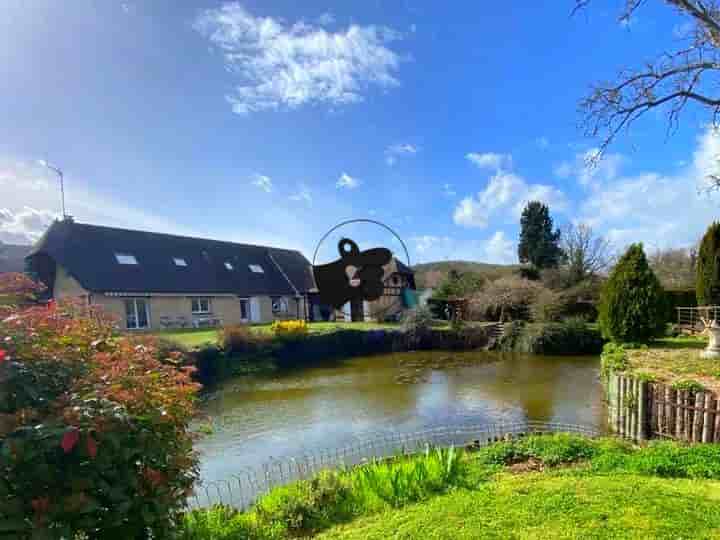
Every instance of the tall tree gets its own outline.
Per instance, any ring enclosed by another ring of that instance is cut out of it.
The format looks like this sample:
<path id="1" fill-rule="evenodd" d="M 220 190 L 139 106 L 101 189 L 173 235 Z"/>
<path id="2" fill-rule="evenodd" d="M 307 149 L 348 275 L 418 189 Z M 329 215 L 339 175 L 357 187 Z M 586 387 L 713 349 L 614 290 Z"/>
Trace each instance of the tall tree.
<path id="1" fill-rule="evenodd" d="M 708 228 L 701 241 L 696 266 L 696 293 L 698 305 L 709 305 L 717 302 L 720 291 L 720 223 L 714 222 Z"/>
<path id="2" fill-rule="evenodd" d="M 554 268 L 558 266 L 563 258 L 563 254 L 560 244 L 561 233 L 559 229 L 553 229 L 553 221 L 550 215 L 548 206 L 538 201 L 531 201 L 525 207 L 522 213 L 520 222 L 521 228 L 518 249 L 519 261 L 524 264 L 529 263 L 536 269 Z"/>
<path id="3" fill-rule="evenodd" d="M 720 116 L 720 92 L 717 85 L 717 79 L 720 72 L 720 3 L 716 0 L 624 0 L 624 5 L 619 15 L 619 21 L 629 23 L 644 3 L 662 3 L 675 10 L 681 19 L 676 27 L 675 36 L 668 36 L 668 44 L 655 60 L 647 61 L 637 67 L 631 67 L 621 70 L 615 80 L 597 83 L 586 98 L 580 102 L 586 134 L 600 139 L 600 151 L 595 158 L 600 156 L 620 132 L 627 129 L 640 117 L 651 111 L 664 110 L 667 116 L 669 132 L 676 129 L 681 115 L 688 105 L 697 105 L 715 123 Z M 594 0 L 575 0 L 575 12 L 590 4 Z M 710 176 L 714 187 L 720 187 L 720 176 Z"/>
<path id="4" fill-rule="evenodd" d="M 561 248 L 564 252 L 567 268 L 569 285 L 574 285 L 594 276 L 606 269 L 611 263 L 610 243 L 605 237 L 595 235 L 592 228 L 588 225 L 582 223 L 577 225 L 571 224 L 566 227 L 561 238 Z"/>
<path id="5" fill-rule="evenodd" d="M 662 333 L 667 316 L 667 306 L 665 294 L 659 281 L 650 267 L 641 244 L 632 244 L 612 270 L 601 294 L 598 321 L 604 338 L 617 342 L 644 342 Z"/>

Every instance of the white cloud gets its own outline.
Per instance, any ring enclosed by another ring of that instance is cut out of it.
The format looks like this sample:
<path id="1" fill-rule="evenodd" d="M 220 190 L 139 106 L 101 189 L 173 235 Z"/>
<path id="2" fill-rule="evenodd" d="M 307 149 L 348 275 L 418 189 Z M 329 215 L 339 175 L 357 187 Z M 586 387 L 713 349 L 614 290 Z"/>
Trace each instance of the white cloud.
<path id="1" fill-rule="evenodd" d="M 486 261 L 505 264 L 516 263 L 516 247 L 515 243 L 507 239 L 503 231 L 496 231 L 490 239 L 485 244 L 484 248 L 486 255 Z"/>
<path id="2" fill-rule="evenodd" d="M 290 195 L 290 200 L 297 201 L 305 202 L 306 204 L 311 205 L 313 200 L 311 192 L 309 188 L 304 184 L 299 185 L 299 192 L 291 196 Z"/>
<path id="3" fill-rule="evenodd" d="M 324 103 L 340 105 L 362 101 L 369 87 L 374 86 L 384 89 L 400 86 L 396 74 L 403 58 L 388 46 L 401 36 L 387 27 L 350 25 L 344 30 L 329 32 L 325 28 L 302 22 L 292 24 L 270 17 L 254 16 L 238 3 L 224 3 L 220 8 L 205 10 L 195 23 L 195 28 L 222 50 L 228 71 L 238 75 L 241 80 L 233 94 L 226 97 L 237 114 L 284 108 L 292 109 L 303 105 Z"/>
<path id="4" fill-rule="evenodd" d="M 264 191 L 268 193 L 273 192 L 273 186 L 271 178 L 267 176 L 259 174 L 254 174 L 253 176 L 252 185 L 258 187 Z"/>
<path id="5" fill-rule="evenodd" d="M 550 142 L 548 138 L 544 136 L 543 136 L 536 138 L 535 142 L 537 146 L 541 149 L 546 149 L 550 147 Z"/>
<path id="6" fill-rule="evenodd" d="M 56 176 L 45 168 L 34 162 L 0 158 L 0 198 L 2 210 L 0 216 L 0 240 L 9 243 L 33 243 L 52 219 L 60 216 L 60 196 L 58 182 Z M 153 215 L 125 204 L 116 198 L 103 197 L 70 171 L 65 171 L 65 183 L 67 212 L 81 222 L 101 224 L 111 226 L 190 235 L 199 235 L 196 230 L 157 215 Z"/>
<path id="7" fill-rule="evenodd" d="M 720 136 L 711 130 L 706 130 L 698 139 L 698 147 L 694 153 L 692 163 L 678 170 L 674 167 L 672 174 L 648 171 L 630 176 L 621 175 L 618 168 L 600 168 L 606 175 L 596 175 L 585 198 L 580 204 L 578 221 L 585 221 L 607 236 L 620 249 L 632 242 L 645 241 L 647 249 L 688 246 L 696 242 L 710 223 L 717 218 L 720 207 L 720 194 L 706 191 L 708 173 L 717 171 L 720 148 Z"/>
<path id="8" fill-rule="evenodd" d="M 568 204 L 566 197 L 559 189 L 553 186 L 542 184 L 529 184 L 519 175 L 501 170 L 492 176 L 485 189 L 478 193 L 476 197 L 470 196 L 463 198 L 455 209 L 453 219 L 456 224 L 462 226 L 483 228 L 487 227 L 491 219 L 503 222 L 516 221 L 527 202 L 537 200 L 549 205 L 554 212 L 563 212 L 567 210 Z"/>
<path id="9" fill-rule="evenodd" d="M 605 181 L 614 179 L 617 175 L 620 168 L 626 160 L 624 157 L 616 153 L 605 154 L 598 162 L 598 157 L 600 150 L 597 148 L 592 148 L 583 152 L 577 153 L 572 161 L 564 161 L 557 165 L 554 170 L 555 176 L 561 179 L 566 179 L 574 176 L 580 184 L 584 186 L 597 185 L 597 180 L 601 179 Z"/>
<path id="10" fill-rule="evenodd" d="M 512 167 L 512 156 L 509 154 L 503 154 L 491 152 L 485 153 L 474 153 L 473 152 L 466 154 L 465 158 L 477 166 L 477 167 L 497 170 L 504 169 L 508 169 Z"/>
<path id="11" fill-rule="evenodd" d="M 419 261 L 458 260 L 470 260 L 501 264 L 511 264 L 517 262 L 515 243 L 507 239 L 503 231 L 497 231 L 487 239 L 477 240 L 469 240 L 454 238 L 449 236 L 421 235 L 414 236 L 410 238 L 412 248 L 414 248 L 415 258 Z"/>
<path id="12" fill-rule="evenodd" d="M 389 166 L 393 166 L 396 162 L 399 157 L 403 156 L 407 156 L 416 154 L 420 149 L 416 146 L 407 143 L 405 144 L 397 144 L 389 146 L 385 149 L 386 162 Z"/>
<path id="13" fill-rule="evenodd" d="M 326 12 L 322 14 L 317 18 L 317 23 L 322 26 L 325 26 L 332 25 L 336 20 L 335 16 L 331 13 L 330 12 Z"/>
<path id="14" fill-rule="evenodd" d="M 15 212 L 5 208 L 0 208 L 0 241 L 11 244 L 29 244 L 33 243 L 42 235 L 53 220 L 59 217 L 58 215 L 46 210 L 39 210 L 26 206 Z"/>
<path id="15" fill-rule="evenodd" d="M 354 189 L 358 188 L 362 182 L 358 179 L 351 176 L 344 172 L 343 172 L 339 178 L 336 183 L 336 188 Z"/>

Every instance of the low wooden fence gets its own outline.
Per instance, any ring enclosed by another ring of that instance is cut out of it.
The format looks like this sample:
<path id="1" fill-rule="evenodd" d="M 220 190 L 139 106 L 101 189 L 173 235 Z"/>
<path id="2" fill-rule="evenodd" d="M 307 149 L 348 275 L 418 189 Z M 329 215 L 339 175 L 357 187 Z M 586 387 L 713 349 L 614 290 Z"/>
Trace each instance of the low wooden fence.
<path id="1" fill-rule="evenodd" d="M 666 438 L 691 442 L 720 443 L 720 400 L 717 395 L 708 392 L 676 389 L 664 384 L 645 381 L 621 374 L 612 374 L 608 382 L 609 420 L 611 430 L 624 437 L 639 441 L 652 438 Z"/>

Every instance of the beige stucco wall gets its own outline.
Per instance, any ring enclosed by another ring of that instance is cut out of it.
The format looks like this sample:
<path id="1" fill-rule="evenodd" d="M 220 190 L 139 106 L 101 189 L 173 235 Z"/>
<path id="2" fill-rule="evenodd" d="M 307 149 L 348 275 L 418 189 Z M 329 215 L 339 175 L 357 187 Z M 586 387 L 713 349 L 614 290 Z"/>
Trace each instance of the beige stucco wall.
<path id="1" fill-rule="evenodd" d="M 80 284 L 76 279 L 69 275 L 65 269 L 61 266 L 57 264 L 56 271 L 55 282 L 53 288 L 53 292 L 55 299 L 62 299 L 84 297 L 86 298 L 88 293 Z"/>

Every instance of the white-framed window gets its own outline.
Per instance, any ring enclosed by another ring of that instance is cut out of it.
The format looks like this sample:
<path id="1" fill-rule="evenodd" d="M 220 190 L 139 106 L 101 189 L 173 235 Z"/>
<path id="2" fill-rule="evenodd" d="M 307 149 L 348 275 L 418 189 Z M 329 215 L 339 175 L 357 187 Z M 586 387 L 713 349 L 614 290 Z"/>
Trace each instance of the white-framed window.
<path id="1" fill-rule="evenodd" d="M 271 297 L 272 305 L 272 314 L 278 314 L 286 313 L 289 311 L 287 298 L 283 297 Z"/>
<path id="2" fill-rule="evenodd" d="M 230 271 L 232 271 L 234 268 L 231 262 L 226 261 L 224 264 L 225 268 Z"/>
<path id="3" fill-rule="evenodd" d="M 115 253 L 115 258 L 118 264 L 125 265 L 137 265 L 138 262 L 135 256 L 131 254 Z"/>
<path id="4" fill-rule="evenodd" d="M 191 310 L 193 314 L 207 314 L 211 312 L 211 303 L 210 298 L 191 298 Z"/>
<path id="5" fill-rule="evenodd" d="M 250 298 L 242 298 L 240 300 L 241 321 L 248 321 L 251 319 L 250 308 Z"/>
<path id="6" fill-rule="evenodd" d="M 264 269 L 260 265 L 256 264 L 250 264 L 249 267 L 250 270 L 255 273 L 264 273 Z"/>
<path id="7" fill-rule="evenodd" d="M 141 298 L 125 298 L 124 302 L 126 318 L 126 329 L 131 330 L 146 329 L 150 327 L 149 302 L 147 299 Z"/>
<path id="8" fill-rule="evenodd" d="M 176 257 L 172 259 L 174 260 L 173 261 L 176 266 L 182 267 L 186 267 L 188 266 L 187 261 L 183 258 Z"/>

